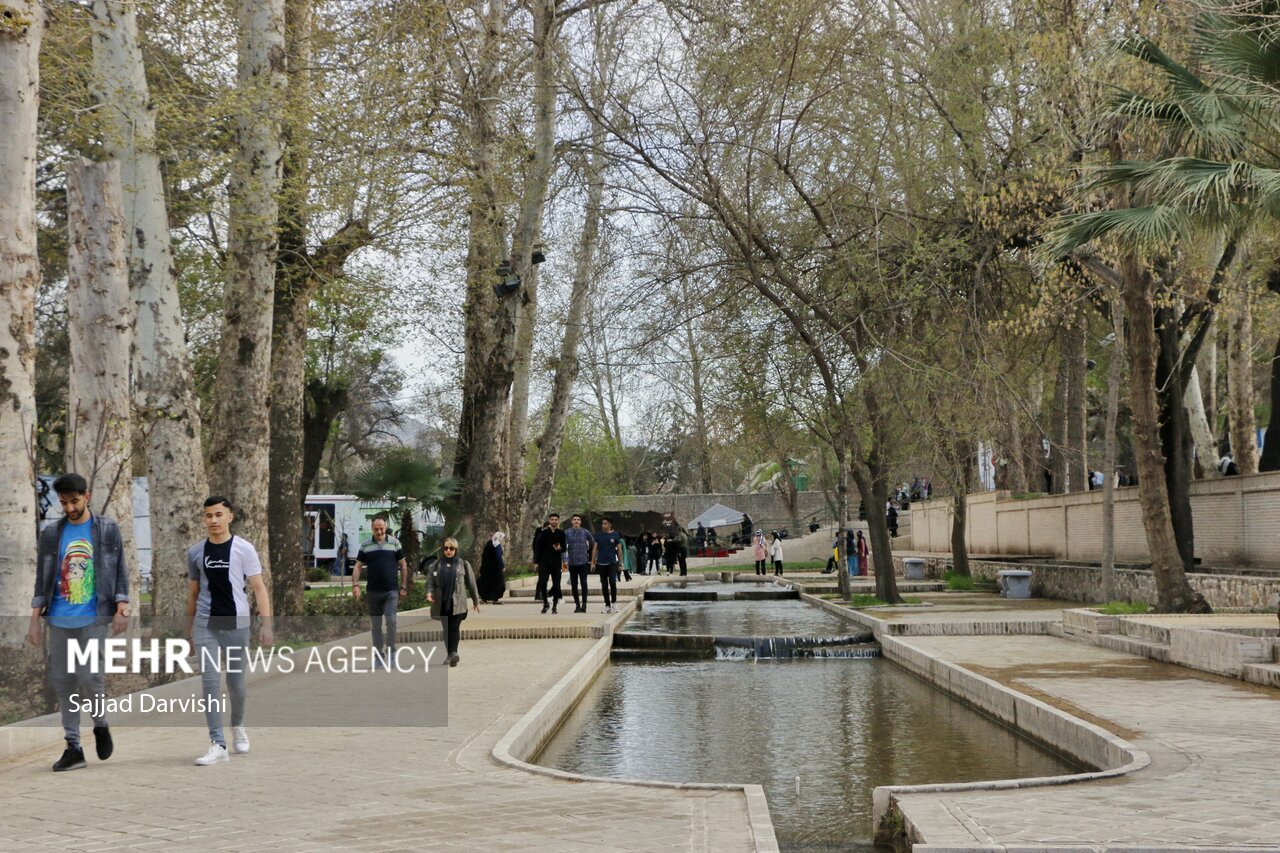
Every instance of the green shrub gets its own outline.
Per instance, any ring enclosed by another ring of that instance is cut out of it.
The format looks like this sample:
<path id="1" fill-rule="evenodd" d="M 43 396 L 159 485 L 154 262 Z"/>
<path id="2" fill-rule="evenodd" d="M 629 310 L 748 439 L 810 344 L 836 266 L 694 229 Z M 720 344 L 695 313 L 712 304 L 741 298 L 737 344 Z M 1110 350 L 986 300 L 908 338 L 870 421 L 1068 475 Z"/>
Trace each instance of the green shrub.
<path id="1" fill-rule="evenodd" d="M 322 582 L 329 580 L 331 576 L 329 571 L 322 567 L 317 566 L 307 569 L 306 574 L 306 580 L 313 583 Z"/>
<path id="2" fill-rule="evenodd" d="M 961 575 L 952 571 L 948 571 L 943 575 L 943 579 L 951 590 L 959 590 L 970 591 L 976 589 L 976 582 L 971 576 Z"/>

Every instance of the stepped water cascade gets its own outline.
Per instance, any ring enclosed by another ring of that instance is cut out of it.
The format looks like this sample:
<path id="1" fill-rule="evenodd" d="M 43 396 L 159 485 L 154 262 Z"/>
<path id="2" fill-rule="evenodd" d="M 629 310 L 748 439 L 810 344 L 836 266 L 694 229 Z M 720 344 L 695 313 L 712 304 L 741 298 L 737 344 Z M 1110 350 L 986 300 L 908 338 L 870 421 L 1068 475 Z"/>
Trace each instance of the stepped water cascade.
<path id="1" fill-rule="evenodd" d="M 713 646 L 716 659 L 753 659 L 828 658 L 867 659 L 881 656 L 878 644 L 868 642 L 865 634 L 856 636 L 804 637 L 715 637 Z"/>

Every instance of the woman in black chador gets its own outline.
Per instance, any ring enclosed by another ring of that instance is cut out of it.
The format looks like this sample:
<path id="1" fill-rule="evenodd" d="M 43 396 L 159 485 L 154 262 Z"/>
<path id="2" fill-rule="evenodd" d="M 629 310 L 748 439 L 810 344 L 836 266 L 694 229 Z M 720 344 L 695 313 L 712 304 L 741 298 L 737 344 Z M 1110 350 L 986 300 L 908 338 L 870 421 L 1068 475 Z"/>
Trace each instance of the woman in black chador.
<path id="1" fill-rule="evenodd" d="M 503 553 L 503 541 L 506 535 L 501 531 L 495 532 L 483 550 L 478 585 L 481 600 L 486 603 L 502 604 L 501 599 L 505 593 L 505 563 Z"/>

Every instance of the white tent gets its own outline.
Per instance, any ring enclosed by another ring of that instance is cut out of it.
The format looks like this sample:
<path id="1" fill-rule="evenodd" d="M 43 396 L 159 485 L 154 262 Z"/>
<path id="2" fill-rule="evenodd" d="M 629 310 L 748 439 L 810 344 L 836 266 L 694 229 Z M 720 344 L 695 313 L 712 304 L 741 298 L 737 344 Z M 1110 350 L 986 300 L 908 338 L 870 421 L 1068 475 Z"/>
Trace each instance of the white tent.
<path id="1" fill-rule="evenodd" d="M 715 503 L 690 522 L 687 529 L 694 532 L 700 522 L 706 528 L 718 528 L 730 525 L 739 525 L 743 518 L 743 513 L 719 503 Z"/>

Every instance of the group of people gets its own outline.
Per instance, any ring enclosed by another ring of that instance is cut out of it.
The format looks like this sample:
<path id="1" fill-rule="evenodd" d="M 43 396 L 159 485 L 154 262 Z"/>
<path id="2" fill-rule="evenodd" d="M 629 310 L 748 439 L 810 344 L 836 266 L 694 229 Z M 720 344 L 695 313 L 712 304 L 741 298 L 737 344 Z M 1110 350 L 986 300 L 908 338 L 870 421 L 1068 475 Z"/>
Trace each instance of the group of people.
<path id="1" fill-rule="evenodd" d="M 766 568 L 766 561 L 771 563 L 774 576 L 783 576 L 784 570 L 784 558 L 781 535 L 776 531 L 771 532 L 766 544 L 764 531 L 755 531 L 752 547 L 753 558 L 755 562 L 755 575 L 767 575 Z"/>
<path id="2" fill-rule="evenodd" d="M 866 576 L 869 572 L 869 544 L 862 531 L 850 529 L 839 529 L 832 545 L 832 554 L 823 573 L 830 574 L 835 572 L 839 563 L 842 543 L 848 572 L 852 576 Z"/>
<path id="3" fill-rule="evenodd" d="M 116 521 L 90 511 L 91 492 L 84 476 L 67 472 L 53 482 L 64 517 L 42 529 L 38 539 L 36 576 L 27 641 L 40 649 L 48 632 L 47 669 L 58 699 L 66 747 L 52 769 L 58 773 L 86 767 L 80 736 L 80 708 L 88 705 L 98 760 L 106 760 L 115 752 L 105 709 L 106 699 L 103 671 L 92 656 L 68 655 L 71 642 L 85 648 L 127 630 L 131 603 L 122 537 Z M 227 762 L 229 755 L 222 721 L 221 678 L 224 667 L 231 714 L 232 748 L 236 754 L 248 754 L 251 744 L 244 723 L 246 696 L 244 668 L 221 664 L 247 658 L 251 615 L 249 596 L 251 592 L 261 617 L 259 640 L 265 646 L 274 642 L 271 602 L 262 577 L 262 568 L 255 546 L 229 531 L 234 517 L 228 498 L 212 495 L 204 501 L 202 517 L 207 536 L 187 551 L 186 633 L 200 658 L 201 680 L 210 746 L 194 763 L 201 766 Z"/>
<path id="4" fill-rule="evenodd" d="M 115 752 L 107 717 L 104 674 L 94 657 L 68 654 L 72 642 L 84 649 L 128 628 L 131 600 L 122 538 L 117 521 L 90 511 L 91 492 L 84 476 L 67 472 L 53 482 L 64 517 L 40 531 L 28 642 L 41 649 L 48 635 L 47 660 L 49 676 L 58 699 L 66 747 L 52 769 L 59 773 L 87 766 L 80 736 L 80 710 L 89 708 L 97 757 L 105 761 Z M 206 766 L 228 762 L 231 753 L 248 754 L 251 742 L 244 724 L 247 700 L 245 661 L 249 658 L 251 595 L 260 618 L 259 643 L 264 646 L 274 645 L 273 610 L 255 545 L 230 531 L 236 517 L 229 499 L 215 494 L 203 502 L 203 522 L 207 537 L 188 548 L 186 571 L 188 582 L 185 629 L 200 663 L 201 689 L 210 745 L 194 764 Z M 383 668 L 395 653 L 397 603 L 412 581 L 399 540 L 389 534 L 386 518 L 374 518 L 371 538 L 362 543 L 353 572 L 352 596 L 367 603 L 374 650 L 374 669 Z M 442 622 L 449 665 L 457 666 L 460 625 L 467 613 L 469 599 L 477 612 L 481 599 L 475 573 L 460 555 L 457 539 L 445 539 L 441 556 L 423 562 L 432 617 Z M 230 751 L 223 724 L 222 680 L 225 675 L 232 733 Z M 363 594 L 359 582 L 363 573 L 367 577 Z"/>
<path id="5" fill-rule="evenodd" d="M 533 543 L 534 560 L 539 574 L 534 596 L 543 603 L 542 613 L 558 613 L 558 603 L 563 599 L 561 573 L 569 573 L 575 613 L 587 613 L 590 576 L 596 574 L 599 578 L 605 613 L 617 613 L 617 584 L 621 575 L 630 581 L 631 575 L 625 564 L 625 544 L 620 534 L 613 530 L 612 519 L 607 516 L 601 518 L 599 531 L 593 532 L 583 526 L 583 517 L 578 514 L 571 515 L 569 528 L 561 529 L 559 513 L 551 513 L 544 525 L 535 532 Z"/>

